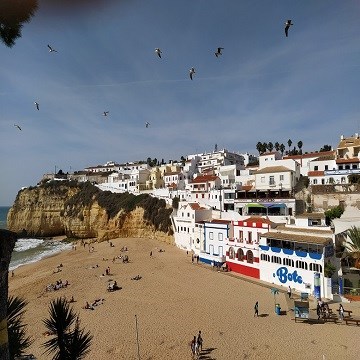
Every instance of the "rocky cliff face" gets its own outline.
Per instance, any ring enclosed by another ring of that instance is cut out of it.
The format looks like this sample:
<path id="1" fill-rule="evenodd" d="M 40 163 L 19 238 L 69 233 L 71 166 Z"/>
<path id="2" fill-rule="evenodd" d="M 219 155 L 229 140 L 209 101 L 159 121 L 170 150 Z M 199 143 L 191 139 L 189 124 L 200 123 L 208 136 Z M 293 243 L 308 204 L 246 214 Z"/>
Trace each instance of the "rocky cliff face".
<path id="1" fill-rule="evenodd" d="M 132 195 L 113 194 L 103 194 L 96 188 L 89 185 L 62 183 L 57 182 L 19 191 L 16 199 L 8 214 L 7 224 L 9 229 L 23 235 L 41 237 L 64 235 L 70 238 L 97 238 L 101 241 L 118 237 L 156 237 L 171 244 L 174 240 L 166 218 L 166 226 L 156 221 L 160 214 L 169 216 L 171 210 L 160 207 L 155 210 L 154 216 L 149 216 L 149 201 L 152 209 L 152 202 L 159 200 L 142 197 L 140 200 Z M 106 195 L 106 201 L 103 200 Z"/>

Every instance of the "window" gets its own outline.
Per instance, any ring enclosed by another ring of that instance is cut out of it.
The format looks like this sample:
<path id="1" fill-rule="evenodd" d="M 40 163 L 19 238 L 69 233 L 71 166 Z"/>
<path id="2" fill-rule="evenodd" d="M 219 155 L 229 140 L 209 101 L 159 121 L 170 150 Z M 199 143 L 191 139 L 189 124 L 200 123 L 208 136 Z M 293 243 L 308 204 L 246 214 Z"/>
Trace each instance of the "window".
<path id="1" fill-rule="evenodd" d="M 240 230 L 239 233 L 239 241 L 242 242 L 243 242 L 243 230 Z"/>
<path id="2" fill-rule="evenodd" d="M 261 254 L 261 260 L 264 261 L 270 262 L 270 256 L 266 254 Z"/>
<path id="3" fill-rule="evenodd" d="M 272 174 L 269 178 L 269 185 L 275 185 L 275 182 L 274 177 Z"/>
<path id="4" fill-rule="evenodd" d="M 213 232 L 209 232 L 209 239 L 212 240 L 213 240 Z"/>
<path id="5" fill-rule="evenodd" d="M 318 171 L 318 166 L 314 166 L 314 171 Z"/>
<path id="6" fill-rule="evenodd" d="M 235 253 L 233 247 L 230 247 L 229 250 L 229 257 L 230 259 L 234 259 Z"/>
<path id="7" fill-rule="evenodd" d="M 284 175 L 280 175 L 280 181 L 283 181 L 284 179 Z"/>
<path id="8" fill-rule="evenodd" d="M 318 184 L 317 183 L 317 179 L 314 179 L 313 182 L 314 185 Z"/>
<path id="9" fill-rule="evenodd" d="M 271 256 L 271 262 L 274 263 L 281 264 L 282 262 L 281 263 L 281 258 L 277 256 Z"/>
<path id="10" fill-rule="evenodd" d="M 218 233 L 218 239 L 219 241 L 223 241 L 223 233 Z"/>
<path id="11" fill-rule="evenodd" d="M 252 244 L 252 233 L 250 230 L 248 233 L 248 243 L 251 244 Z"/>
<path id="12" fill-rule="evenodd" d="M 257 238 L 256 243 L 258 244 L 260 242 L 261 234 L 262 233 L 257 233 Z"/>
<path id="13" fill-rule="evenodd" d="M 341 165 L 339 165 L 338 168 L 339 170 L 343 170 L 343 166 Z"/>
<path id="14" fill-rule="evenodd" d="M 357 169 L 357 165 L 355 164 L 353 164 L 352 167 L 352 169 Z"/>
<path id="15" fill-rule="evenodd" d="M 265 177 L 263 177 L 265 176 L 261 177 L 261 183 L 265 183 Z"/>
<path id="16" fill-rule="evenodd" d="M 319 272 L 317 273 L 322 273 L 322 266 L 320 264 L 310 263 L 309 267 L 310 269 L 310 271 Z"/>
<path id="17" fill-rule="evenodd" d="M 237 253 L 237 257 L 239 261 L 244 261 L 244 253 L 242 249 L 238 249 Z"/>
<path id="18" fill-rule="evenodd" d="M 247 262 L 252 264 L 254 259 L 253 252 L 250 250 L 248 250 L 247 253 Z"/>
<path id="19" fill-rule="evenodd" d="M 325 165 L 325 170 L 328 170 L 328 165 Z"/>
<path id="20" fill-rule="evenodd" d="M 283 265 L 290 266 L 290 267 L 294 267 L 294 262 L 293 260 L 288 258 L 284 258 L 283 261 Z"/>
<path id="21" fill-rule="evenodd" d="M 187 213 L 187 217 L 190 217 L 190 213 Z"/>
<path id="22" fill-rule="evenodd" d="M 307 263 L 303 261 L 297 260 L 296 263 L 296 267 L 301 269 L 308 270 L 308 268 Z"/>

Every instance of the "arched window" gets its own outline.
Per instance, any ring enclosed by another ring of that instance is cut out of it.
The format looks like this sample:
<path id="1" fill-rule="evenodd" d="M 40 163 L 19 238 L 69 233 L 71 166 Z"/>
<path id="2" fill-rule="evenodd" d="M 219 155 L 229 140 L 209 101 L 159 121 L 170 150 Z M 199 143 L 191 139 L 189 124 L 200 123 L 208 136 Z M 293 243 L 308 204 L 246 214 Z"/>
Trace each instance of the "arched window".
<path id="1" fill-rule="evenodd" d="M 253 257 L 254 259 L 253 254 L 254 253 L 250 250 L 247 251 L 247 257 L 246 255 L 247 259 L 247 262 L 252 264 L 253 262 Z"/>
<path id="2" fill-rule="evenodd" d="M 238 249 L 237 253 L 237 257 L 239 261 L 243 261 L 244 259 L 244 253 L 242 249 Z"/>
<path id="3" fill-rule="evenodd" d="M 233 247 L 230 247 L 229 250 L 229 257 L 230 259 L 234 259 L 235 253 Z"/>

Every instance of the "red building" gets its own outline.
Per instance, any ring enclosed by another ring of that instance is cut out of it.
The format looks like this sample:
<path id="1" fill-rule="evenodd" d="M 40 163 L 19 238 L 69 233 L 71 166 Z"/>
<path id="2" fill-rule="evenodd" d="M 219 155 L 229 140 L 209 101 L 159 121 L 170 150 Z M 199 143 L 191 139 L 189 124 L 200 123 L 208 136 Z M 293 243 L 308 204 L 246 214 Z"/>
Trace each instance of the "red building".
<path id="1" fill-rule="evenodd" d="M 259 260 L 259 243 L 260 235 L 270 231 L 271 225 L 273 224 L 269 219 L 258 217 L 250 217 L 244 220 L 232 222 L 234 238 L 227 238 L 226 255 L 226 262 L 228 270 L 231 271 L 249 276 L 259 279 L 260 277 Z"/>

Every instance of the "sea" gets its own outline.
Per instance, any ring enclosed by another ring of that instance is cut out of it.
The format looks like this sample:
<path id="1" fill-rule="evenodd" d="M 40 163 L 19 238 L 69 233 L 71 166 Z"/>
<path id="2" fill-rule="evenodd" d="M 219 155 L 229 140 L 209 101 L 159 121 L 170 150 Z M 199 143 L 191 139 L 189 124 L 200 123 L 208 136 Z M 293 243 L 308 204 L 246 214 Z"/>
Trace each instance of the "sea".
<path id="1" fill-rule="evenodd" d="M 44 258 L 55 254 L 60 252 L 64 250 L 71 249 L 71 244 L 64 242 L 56 241 L 51 239 L 29 238 L 19 238 L 16 243 L 13 251 L 11 260 L 10 265 L 10 270 L 13 270 L 23 265 L 36 262 Z M 10 208 L 8 207 L 0 206 L 0 229 L 7 229 L 7 214 Z"/>

